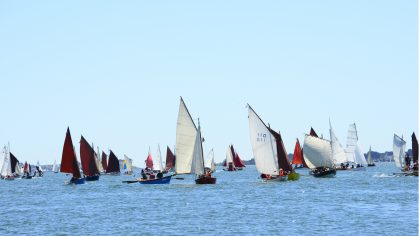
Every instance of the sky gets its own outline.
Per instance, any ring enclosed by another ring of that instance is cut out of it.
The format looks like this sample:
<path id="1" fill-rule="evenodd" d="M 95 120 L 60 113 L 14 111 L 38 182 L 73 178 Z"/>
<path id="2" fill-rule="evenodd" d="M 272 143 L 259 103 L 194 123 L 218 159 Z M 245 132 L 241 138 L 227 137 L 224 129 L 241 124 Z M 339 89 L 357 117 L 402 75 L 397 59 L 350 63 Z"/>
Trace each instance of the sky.
<path id="1" fill-rule="evenodd" d="M 229 144 L 233 144 L 242 159 L 251 159 L 252 155 L 246 106 L 248 102 L 263 120 L 281 133 L 288 153 L 292 153 L 297 137 L 303 143 L 304 134 L 312 127 L 329 139 L 329 118 L 341 143 L 345 145 L 349 123 L 356 123 L 360 142 L 365 152 L 372 146 L 372 150 L 383 152 L 392 150 L 393 134 L 403 134 L 411 148 L 411 132 L 418 132 L 418 1 L 363 0 L 233 1 L 100 1 L 0 1 L 0 99 L 1 103 L 0 128 L 0 144 L 10 143 L 11 152 L 20 160 L 50 165 L 55 160 L 60 163 L 66 129 L 69 125 L 76 151 L 81 135 L 105 152 L 111 148 L 120 159 L 125 154 L 134 160 L 134 165 L 142 167 L 150 149 L 155 156 L 159 144 L 164 157 L 168 146 L 174 149 L 179 101 L 182 96 L 193 118 L 200 118 L 205 154 L 214 147 L 216 162 L 223 161 Z"/>

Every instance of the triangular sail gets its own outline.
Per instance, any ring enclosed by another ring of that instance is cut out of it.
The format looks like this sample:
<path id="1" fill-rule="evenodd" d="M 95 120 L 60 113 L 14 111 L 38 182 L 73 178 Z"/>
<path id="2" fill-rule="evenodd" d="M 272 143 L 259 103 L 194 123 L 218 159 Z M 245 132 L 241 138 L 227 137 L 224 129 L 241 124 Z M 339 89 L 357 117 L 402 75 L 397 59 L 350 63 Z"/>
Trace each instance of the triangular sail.
<path id="1" fill-rule="evenodd" d="M 231 145 L 230 144 L 226 152 L 226 161 L 225 159 L 226 165 L 229 165 L 229 163 L 233 163 L 232 164 L 234 168 L 233 158 L 235 154 L 234 149 L 233 151 L 233 146 Z"/>
<path id="2" fill-rule="evenodd" d="M 5 146 L 4 149 L 4 160 L 3 165 L 1 171 L 1 176 L 5 177 L 14 175 L 12 173 L 12 172 L 10 156 L 10 152 Z"/>
<path id="3" fill-rule="evenodd" d="M 93 148 L 90 145 L 83 136 L 81 136 L 80 145 L 80 155 L 83 173 L 84 175 L 89 176 L 93 176 L 99 174 L 99 171 L 96 164 L 96 161 Z"/>
<path id="4" fill-rule="evenodd" d="M 211 149 L 206 160 L 205 167 L 208 168 L 213 172 L 215 171 L 216 167 L 214 161 L 214 153 L 213 149 Z"/>
<path id="5" fill-rule="evenodd" d="M 293 169 L 288 158 L 288 156 L 283 142 L 280 134 L 269 128 L 269 129 L 271 133 L 274 137 L 276 142 L 277 154 L 277 160 L 279 168 L 280 169 L 281 169 L 284 171 L 293 171 Z"/>
<path id="6" fill-rule="evenodd" d="M 106 171 L 108 165 L 107 164 L 107 156 L 105 152 L 102 152 L 101 161 L 103 169 Z"/>
<path id="7" fill-rule="evenodd" d="M 310 169 L 314 169 L 318 167 L 326 167 L 333 168 L 335 167 L 334 162 L 332 158 L 332 152 L 330 142 L 326 140 L 310 135 L 306 135 L 304 141 L 303 150 L 303 154 L 305 161 Z"/>
<path id="8" fill-rule="evenodd" d="M 131 173 L 132 171 L 132 159 L 130 158 L 126 155 L 124 155 L 125 169 L 126 172 Z"/>
<path id="9" fill-rule="evenodd" d="M 153 159 L 151 153 L 150 148 L 149 146 L 149 150 L 148 155 L 145 162 L 146 163 L 146 167 L 152 169 L 154 168 Z"/>
<path id="10" fill-rule="evenodd" d="M 331 124 L 331 122 L 329 122 L 330 128 L 330 136 L 332 153 L 332 157 L 336 165 L 341 165 L 342 162 L 343 164 L 349 161 L 347 157 L 346 153 L 344 149 L 336 136 Z M 352 160 L 354 159 L 353 157 Z"/>
<path id="11" fill-rule="evenodd" d="M 20 174 L 19 162 L 17 158 L 10 152 L 10 153 L 11 169 L 14 174 Z"/>
<path id="12" fill-rule="evenodd" d="M 235 151 L 232 144 L 232 148 L 234 151 L 233 160 L 235 168 L 236 167 L 242 168 L 246 166 L 245 165 L 243 161 L 241 159 L 236 151 L 236 149 Z"/>
<path id="13" fill-rule="evenodd" d="M 186 174 L 191 173 L 192 166 L 192 162 L 195 146 L 197 135 L 197 129 L 187 108 L 181 96 L 180 102 L 177 122 L 176 135 L 176 156 L 175 169 L 177 174 Z"/>
<path id="14" fill-rule="evenodd" d="M 191 173 L 193 173 L 197 175 L 201 175 L 204 174 L 205 169 L 204 168 L 204 159 L 203 154 L 202 141 L 200 125 L 198 125 L 198 130 L 195 141 L 193 156 Z"/>
<path id="15" fill-rule="evenodd" d="M 357 132 L 356 125 L 355 123 L 349 125 L 349 127 L 347 139 L 347 143 L 346 150 L 345 149 L 347 159 L 349 162 L 353 162 L 357 164 L 361 164 L 362 166 L 366 166 L 367 164 L 366 160 L 363 153 L 362 152 L 360 145 L 358 141 L 358 136 Z"/>
<path id="16" fill-rule="evenodd" d="M 54 172 L 58 172 L 58 168 L 56 162 L 56 161 L 55 159 L 53 164 L 52 171 Z"/>
<path id="17" fill-rule="evenodd" d="M 158 145 L 156 158 L 153 164 L 153 169 L 159 171 L 163 171 L 163 167 L 162 162 L 161 153 L 160 146 Z"/>
<path id="18" fill-rule="evenodd" d="M 313 128 L 311 127 L 309 135 L 310 135 L 314 137 L 319 137 Z"/>
<path id="19" fill-rule="evenodd" d="M 252 145 L 253 151 L 256 167 L 259 173 L 274 175 L 279 175 L 279 168 L 278 164 L 277 155 L 276 141 L 274 136 L 270 132 L 268 128 L 251 107 L 248 104 L 248 113 L 250 136 L 250 140 Z"/>
<path id="20" fill-rule="evenodd" d="M 414 163 L 418 162 L 419 148 L 418 141 L 414 132 L 413 131 L 412 138 L 412 145 L 413 159 L 413 163 Z"/>
<path id="21" fill-rule="evenodd" d="M 166 165 L 165 169 L 168 170 L 172 169 L 171 168 L 175 167 L 175 157 L 170 148 L 167 145 L 166 160 Z"/>
<path id="22" fill-rule="evenodd" d="M 296 139 L 296 143 L 295 145 L 294 152 L 292 160 L 292 164 L 298 165 L 302 165 L 304 163 L 302 149 L 300 145 L 299 139 Z"/>
<path id="23" fill-rule="evenodd" d="M 118 159 L 112 151 L 111 149 L 110 154 L 108 160 L 108 167 L 107 165 L 106 173 L 119 173 L 120 171 L 119 161 Z"/>
<path id="24" fill-rule="evenodd" d="M 371 146 L 369 149 L 367 160 L 368 165 L 370 165 L 374 164 L 371 153 Z"/>
<path id="25" fill-rule="evenodd" d="M 81 177 L 80 170 L 77 161 L 72 141 L 70 132 L 68 127 L 66 134 L 65 143 L 64 141 L 62 156 L 60 171 L 60 172 L 73 174 L 73 177 L 77 179 Z"/>
<path id="26" fill-rule="evenodd" d="M 405 164 L 404 161 L 405 150 L 406 146 L 406 142 L 401 138 L 395 134 L 394 133 L 393 146 L 393 155 L 395 164 L 397 167 L 398 168 L 403 169 Z"/>

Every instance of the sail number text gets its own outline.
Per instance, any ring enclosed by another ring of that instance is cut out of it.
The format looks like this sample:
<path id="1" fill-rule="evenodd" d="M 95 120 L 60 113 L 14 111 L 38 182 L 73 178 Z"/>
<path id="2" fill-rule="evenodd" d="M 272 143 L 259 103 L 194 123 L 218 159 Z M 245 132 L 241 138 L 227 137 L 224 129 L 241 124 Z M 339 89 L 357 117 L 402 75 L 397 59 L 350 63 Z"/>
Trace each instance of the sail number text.
<path id="1" fill-rule="evenodd" d="M 257 142 L 265 142 L 266 140 L 266 134 L 264 133 L 257 133 Z"/>

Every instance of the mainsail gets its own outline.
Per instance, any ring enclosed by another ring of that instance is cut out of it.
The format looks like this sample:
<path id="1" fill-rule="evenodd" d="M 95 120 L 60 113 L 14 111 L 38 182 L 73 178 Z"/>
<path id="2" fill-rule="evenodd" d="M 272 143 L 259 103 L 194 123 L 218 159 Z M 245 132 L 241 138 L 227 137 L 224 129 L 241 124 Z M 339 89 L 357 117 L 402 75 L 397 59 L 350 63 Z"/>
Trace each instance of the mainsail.
<path id="1" fill-rule="evenodd" d="M 229 166 L 231 162 L 231 166 L 232 164 L 234 168 L 235 167 L 234 162 L 234 158 L 235 152 L 232 145 L 229 145 L 229 146 L 226 152 L 226 161 L 225 159 L 226 166 Z"/>
<path id="2" fill-rule="evenodd" d="M 301 146 L 300 145 L 299 139 L 296 139 L 296 143 L 295 145 L 294 152 L 292 160 L 292 164 L 299 165 L 303 165 L 304 163 L 303 155 Z"/>
<path id="3" fill-rule="evenodd" d="M 108 167 L 107 165 L 106 173 L 119 173 L 120 171 L 119 161 L 118 159 L 112 151 L 111 149 L 110 154 L 108 160 Z"/>
<path id="4" fill-rule="evenodd" d="M 197 134 L 197 129 L 187 108 L 181 96 L 180 101 L 177 123 L 176 134 L 176 155 L 175 170 L 177 174 L 186 174 L 191 173 L 192 167 L 192 162 L 195 148 L 196 144 Z"/>
<path id="5" fill-rule="evenodd" d="M 204 162 L 204 158 L 202 145 L 202 141 L 200 124 L 198 121 L 198 132 L 197 132 L 194 146 L 194 150 L 193 154 L 192 165 L 191 173 L 198 175 L 201 175 L 205 173 Z"/>
<path id="6" fill-rule="evenodd" d="M 347 157 L 346 153 L 344 149 L 336 136 L 331 124 L 331 122 L 329 122 L 330 128 L 331 150 L 332 148 L 332 159 L 333 159 L 335 164 L 337 165 L 343 164 L 349 161 Z M 352 157 L 351 161 L 354 162 Z"/>
<path id="7" fill-rule="evenodd" d="M 108 165 L 107 164 L 107 157 L 106 153 L 102 151 L 101 162 L 104 170 L 106 171 Z"/>
<path id="8" fill-rule="evenodd" d="M 160 146 L 158 145 L 156 158 L 154 162 L 153 163 L 153 169 L 159 171 L 163 171 L 163 167 L 162 162 L 161 153 Z"/>
<path id="9" fill-rule="evenodd" d="M 366 166 L 367 164 L 365 157 L 362 151 L 358 141 L 358 136 L 357 132 L 356 125 L 355 123 L 349 125 L 349 127 L 347 139 L 347 144 L 345 152 L 346 152 L 347 159 L 349 162 L 353 162 L 357 164 L 361 164 L 362 166 Z"/>
<path id="10" fill-rule="evenodd" d="M 165 170 L 170 170 L 170 169 L 175 167 L 175 157 L 170 148 L 167 145 L 166 160 L 166 165 Z"/>
<path id="11" fill-rule="evenodd" d="M 414 132 L 413 131 L 412 138 L 412 145 L 413 159 L 413 163 L 419 162 L 418 161 L 419 150 L 418 141 L 416 137 Z"/>
<path id="12" fill-rule="evenodd" d="M 154 167 L 153 161 L 150 149 L 150 146 L 149 149 L 148 155 L 145 162 L 146 163 L 146 167 L 151 169 L 155 168 Z"/>
<path id="13" fill-rule="evenodd" d="M 81 136 L 80 145 L 80 155 L 83 173 L 84 175 L 89 176 L 94 176 L 98 174 L 99 174 L 99 170 L 98 170 L 94 153 L 94 150 L 86 140 L 83 136 Z"/>
<path id="14" fill-rule="evenodd" d="M 19 166 L 19 162 L 17 158 L 10 152 L 11 169 L 14 175 L 15 174 L 21 174 L 20 168 Z"/>
<path id="15" fill-rule="evenodd" d="M 373 159 L 371 153 L 371 146 L 369 149 L 367 160 L 368 165 L 370 165 L 374 164 Z"/>
<path id="16" fill-rule="evenodd" d="M 64 141 L 62 156 L 60 171 L 60 172 L 73 174 L 73 177 L 77 179 L 81 177 L 80 170 L 77 161 L 69 129 L 68 127 L 66 134 L 65 143 Z"/>
<path id="17" fill-rule="evenodd" d="M 10 152 L 5 146 L 4 149 L 4 160 L 1 171 L 1 176 L 4 177 L 9 177 L 13 175 L 12 170 L 10 156 Z"/>
<path id="18" fill-rule="evenodd" d="M 401 138 L 395 134 L 394 133 L 393 144 L 393 154 L 395 165 L 398 167 L 396 168 L 404 169 L 405 166 L 404 159 L 406 144 L 406 142 Z"/>
<path id="19" fill-rule="evenodd" d="M 213 173 L 216 169 L 216 167 L 214 161 L 214 153 L 213 149 L 211 149 L 208 155 L 208 158 L 206 160 L 205 167 L 210 169 Z"/>
<path id="20" fill-rule="evenodd" d="M 318 167 L 326 167 L 333 168 L 335 167 L 334 163 L 332 159 L 332 152 L 330 142 L 326 140 L 310 135 L 305 135 L 303 150 L 303 154 L 305 161 L 310 169 L 314 169 Z"/>
<path id="21" fill-rule="evenodd" d="M 244 163 L 241 159 L 237 152 L 235 151 L 237 150 L 234 150 L 234 154 L 233 158 L 234 166 L 238 168 L 241 168 L 246 167 Z M 232 148 L 233 150 L 233 146 L 232 144 Z"/>

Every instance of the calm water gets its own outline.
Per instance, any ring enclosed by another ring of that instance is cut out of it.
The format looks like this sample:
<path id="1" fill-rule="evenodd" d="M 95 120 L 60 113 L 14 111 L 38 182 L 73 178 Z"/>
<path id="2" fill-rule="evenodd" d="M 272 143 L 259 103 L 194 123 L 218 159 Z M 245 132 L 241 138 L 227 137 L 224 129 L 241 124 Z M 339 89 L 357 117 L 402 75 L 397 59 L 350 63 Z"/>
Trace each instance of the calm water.
<path id="1" fill-rule="evenodd" d="M 418 235 L 418 178 L 388 176 L 395 171 L 394 163 L 379 163 L 377 167 L 373 167 L 363 172 L 340 171 L 334 179 L 318 179 L 308 175 L 306 168 L 299 172 L 304 174 L 298 182 L 287 182 L 264 183 L 257 179 L 258 175 L 254 166 L 250 166 L 245 171 L 231 172 L 218 171 L 215 175 L 218 179 L 216 185 L 195 185 L 192 178 L 184 180 L 172 180 L 170 185 L 156 185 L 124 184 L 120 182 L 130 177 L 102 176 L 99 182 L 92 182 L 78 186 L 67 186 L 63 183 L 70 178 L 62 174 L 46 173 L 44 177 L 30 180 L 0 181 L 0 190 L 2 197 L 0 203 L 0 235 L 23 234 L 85 235 L 134 234 L 156 235 L 164 233 L 170 235 L 202 234 L 211 235 L 253 234 L 276 235 L 383 235 Z"/>

